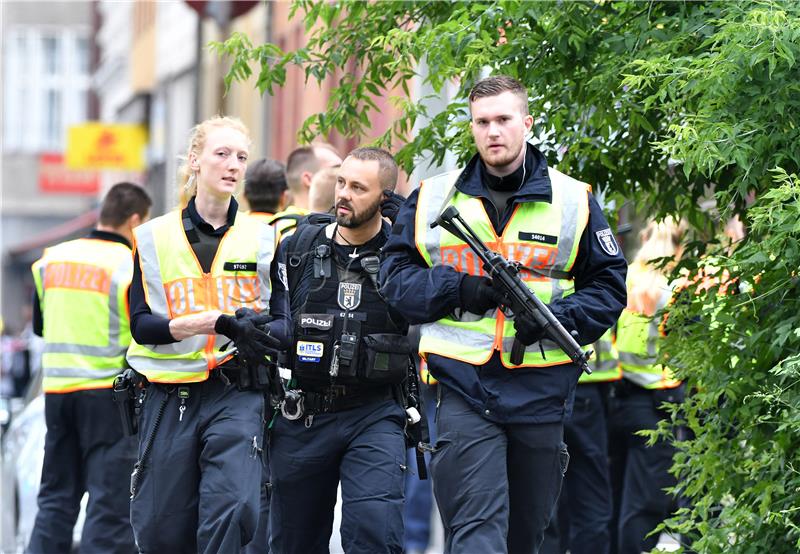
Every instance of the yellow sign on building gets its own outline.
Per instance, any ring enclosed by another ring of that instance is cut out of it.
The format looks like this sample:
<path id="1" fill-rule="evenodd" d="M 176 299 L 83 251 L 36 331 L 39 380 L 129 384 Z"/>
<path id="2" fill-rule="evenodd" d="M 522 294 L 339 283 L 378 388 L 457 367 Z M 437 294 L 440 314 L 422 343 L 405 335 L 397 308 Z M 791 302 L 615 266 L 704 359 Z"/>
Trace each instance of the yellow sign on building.
<path id="1" fill-rule="evenodd" d="M 114 124 L 88 123 L 69 127 L 68 134 L 66 161 L 67 166 L 74 169 L 108 169 L 141 171 L 145 169 L 145 149 L 147 142 L 147 131 L 142 125 L 122 124 Z"/>

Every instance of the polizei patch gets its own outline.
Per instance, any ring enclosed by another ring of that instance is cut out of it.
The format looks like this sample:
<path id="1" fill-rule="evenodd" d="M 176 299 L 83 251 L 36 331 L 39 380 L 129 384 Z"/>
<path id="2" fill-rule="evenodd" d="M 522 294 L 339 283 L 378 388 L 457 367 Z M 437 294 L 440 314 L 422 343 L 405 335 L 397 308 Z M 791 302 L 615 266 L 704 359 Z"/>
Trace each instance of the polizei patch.
<path id="1" fill-rule="evenodd" d="M 608 255 L 614 256 L 619 253 L 619 248 L 611 229 L 607 228 L 596 232 L 596 236 L 601 247 Z"/>
<path id="2" fill-rule="evenodd" d="M 340 307 L 346 310 L 352 310 L 358 307 L 361 301 L 361 284 L 359 283 L 340 282 L 339 284 L 337 300 Z"/>

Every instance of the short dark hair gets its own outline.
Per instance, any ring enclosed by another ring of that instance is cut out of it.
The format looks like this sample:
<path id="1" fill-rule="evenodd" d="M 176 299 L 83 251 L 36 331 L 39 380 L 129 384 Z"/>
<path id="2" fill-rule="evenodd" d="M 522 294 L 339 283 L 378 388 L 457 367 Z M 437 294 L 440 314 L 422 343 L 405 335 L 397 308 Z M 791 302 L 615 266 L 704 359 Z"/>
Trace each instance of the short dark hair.
<path id="1" fill-rule="evenodd" d="M 476 100 L 480 98 L 496 96 L 506 92 L 510 92 L 516 95 L 520 99 L 523 113 L 528 115 L 528 93 L 526 87 L 518 80 L 507 75 L 496 75 L 482 79 L 475 83 L 470 92 L 468 98 L 470 105 Z"/>
<path id="2" fill-rule="evenodd" d="M 265 158 L 256 161 L 248 165 L 245 177 L 244 194 L 252 211 L 274 213 L 279 210 L 281 197 L 287 186 L 285 167 L 280 161 Z"/>
<path id="3" fill-rule="evenodd" d="M 148 193 L 139 185 L 128 182 L 121 182 L 112 186 L 107 193 L 102 203 L 99 219 L 100 224 L 115 228 L 122 226 L 132 215 L 137 214 L 143 219 L 147 217 L 153 202 Z"/>
<path id="4" fill-rule="evenodd" d="M 315 142 L 307 146 L 300 147 L 292 151 L 287 158 L 286 169 L 286 179 L 288 187 L 291 191 L 296 192 L 301 188 L 301 176 L 303 172 L 307 171 L 313 174 L 319 171 L 321 165 L 316 153 L 316 149 L 325 149 L 330 151 L 338 157 L 341 155 L 338 152 L 331 144 L 324 142 Z"/>
<path id="5" fill-rule="evenodd" d="M 293 191 L 297 191 L 301 184 L 301 175 L 305 170 L 314 173 L 319 169 L 319 162 L 317 159 L 312 146 L 304 146 L 296 149 L 291 152 L 287 158 L 286 171 L 286 178 L 288 187 Z"/>
<path id="6" fill-rule="evenodd" d="M 396 162 L 392 155 L 387 151 L 383 149 L 372 147 L 361 147 L 350 152 L 347 156 L 363 161 L 377 161 L 379 165 L 379 171 L 378 173 L 380 186 L 385 190 L 393 191 L 396 185 L 398 177 L 398 167 Z"/>

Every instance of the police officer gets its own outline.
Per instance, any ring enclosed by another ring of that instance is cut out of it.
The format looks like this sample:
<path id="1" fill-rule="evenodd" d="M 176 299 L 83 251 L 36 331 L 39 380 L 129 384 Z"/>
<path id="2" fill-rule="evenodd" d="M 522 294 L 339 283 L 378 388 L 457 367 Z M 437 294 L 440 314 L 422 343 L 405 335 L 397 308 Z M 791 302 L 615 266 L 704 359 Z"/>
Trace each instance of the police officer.
<path id="1" fill-rule="evenodd" d="M 570 415 L 579 369 L 544 334 L 543 329 L 524 313 L 509 318 L 497 309 L 503 300 L 466 244 L 433 223 L 444 208 L 452 204 L 485 242 L 528 269 L 520 275 L 568 330 L 577 332 L 580 344 L 592 344 L 614 323 L 625 303 L 625 261 L 599 207 L 585 185 L 549 167 L 543 155 L 524 139 L 532 126 L 525 87 L 512 77 L 496 76 L 478 81 L 470 92 L 471 127 L 478 151 L 465 168 L 424 181 L 400 210 L 393 233 L 385 248 L 381 272 L 382 290 L 388 302 L 413 324 L 421 323 L 420 353 L 439 382 L 437 439 L 431 461 L 434 493 L 445 524 L 446 552 L 537 552 L 557 498 L 568 457 L 563 442 L 563 423 Z M 521 365 L 512 364 L 509 353 L 515 337 L 527 347 Z"/>
<path id="2" fill-rule="evenodd" d="M 134 273 L 130 292 L 132 343 L 126 356 L 131 366 L 149 380 L 140 421 L 138 461 L 131 479 L 131 516 L 136 542 L 141 552 L 208 553 L 235 553 L 252 538 L 257 523 L 262 464 L 265 357 L 287 332 L 280 324 L 288 307 L 280 281 L 270 290 L 275 234 L 271 227 L 239 211 L 233 195 L 245 174 L 249 145 L 248 131 L 238 119 L 216 116 L 197 125 L 190 135 L 186 163 L 182 170 L 186 205 L 137 228 Z M 270 316 L 256 314 L 268 308 L 280 320 L 265 327 Z"/>
<path id="3" fill-rule="evenodd" d="M 284 164 L 276 160 L 264 158 L 249 164 L 245 177 L 244 195 L 250 208 L 250 215 L 262 219 L 267 222 L 271 221 L 276 212 L 280 211 L 286 202 L 288 194 Z"/>
<path id="4" fill-rule="evenodd" d="M 285 167 L 282 163 L 275 160 L 265 158 L 249 164 L 245 176 L 244 194 L 250 207 L 249 215 L 271 224 L 275 213 L 280 211 L 285 204 L 288 196 Z M 246 554 L 265 554 L 269 552 L 268 545 L 269 529 L 269 499 L 271 487 L 269 475 L 268 448 L 263 448 L 263 462 L 259 520 L 257 528 L 252 540 L 242 551 Z"/>
<path id="5" fill-rule="evenodd" d="M 655 430 L 660 420 L 669 417 L 661 405 L 665 402 L 682 402 L 684 387 L 658 359 L 658 346 L 662 330 L 662 311 L 671 301 L 673 285 L 668 281 L 669 269 L 659 266 L 657 260 L 673 257 L 675 263 L 680 258 L 682 227 L 670 219 L 659 223 L 651 222 L 642 233 L 642 245 L 629 269 L 627 278 L 628 302 L 618 322 L 616 344 L 624 378 L 614 385 L 609 403 L 610 455 L 615 515 L 612 525 L 613 543 L 617 554 L 638 554 L 643 551 L 649 551 L 657 545 L 658 535 L 646 536 L 668 516 L 672 501 L 664 489 L 676 484 L 669 472 L 676 448 L 662 439 L 648 446 L 646 437 L 638 435 L 639 430 Z"/>
<path id="6" fill-rule="evenodd" d="M 581 375 L 576 390 L 572 416 L 565 424 L 565 442 L 569 448 L 570 459 L 557 509 L 547 529 L 541 550 L 542 554 L 563 554 L 568 551 L 574 554 L 609 554 L 611 537 L 610 526 L 613 511 L 608 458 L 608 432 L 606 406 L 609 385 L 621 379 L 622 375 L 611 328 L 593 346 L 595 355 L 591 365 L 594 372 Z"/>
<path id="7" fill-rule="evenodd" d="M 300 147 L 292 151 L 287 158 L 286 171 L 286 177 L 291 199 L 291 203 L 287 208 L 276 214 L 270 221 L 274 226 L 280 237 L 290 236 L 298 222 L 310 213 L 310 204 L 309 193 L 313 176 L 322 169 L 339 167 L 342 162 L 340 155 L 331 144 L 323 143 L 315 143 L 309 146 Z"/>
<path id="8" fill-rule="evenodd" d="M 374 148 L 359 148 L 350 153 L 342 163 L 336 185 L 335 223 L 299 226 L 292 237 L 281 244 L 278 255 L 287 268 L 294 333 L 291 349 L 292 384 L 280 417 L 274 419 L 270 442 L 270 458 L 272 478 L 271 549 L 276 554 L 314 554 L 328 551 L 339 482 L 342 490 L 342 544 L 347 553 L 403 552 L 402 510 L 405 463 L 404 427 L 407 418 L 396 389 L 408 376 L 409 354 L 405 322 L 386 306 L 377 287 L 378 255 L 391 230 L 381 216 L 386 190 L 394 189 L 399 169 L 389 152 Z"/>
<path id="9" fill-rule="evenodd" d="M 146 220 L 152 202 L 142 187 L 129 183 L 120 183 L 113 186 L 104 198 L 97 227 L 88 237 L 66 242 L 47 249 L 33 267 L 35 294 L 33 324 L 35 333 L 44 337 L 45 346 L 42 360 L 47 432 L 37 515 L 27 553 L 70 553 L 74 526 L 77 519 L 83 494 L 88 491 L 89 497 L 81 540 L 81 552 L 130 553 L 135 551 L 129 517 L 127 484 L 135 458 L 135 441 L 124 435 L 110 391 L 114 377 L 125 367 L 125 355 L 130 339 L 126 296 L 133 269 L 131 252 L 132 228 Z"/>

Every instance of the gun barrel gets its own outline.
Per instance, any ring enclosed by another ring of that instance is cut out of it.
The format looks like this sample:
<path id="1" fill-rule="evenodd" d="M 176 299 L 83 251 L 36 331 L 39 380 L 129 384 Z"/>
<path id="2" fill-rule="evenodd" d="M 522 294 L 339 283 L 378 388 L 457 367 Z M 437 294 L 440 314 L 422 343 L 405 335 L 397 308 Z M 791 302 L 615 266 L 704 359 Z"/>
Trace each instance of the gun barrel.
<path id="1" fill-rule="evenodd" d="M 584 352 L 573 336 L 567 331 L 550 310 L 521 280 L 516 274 L 511 263 L 500 254 L 489 249 L 476 233 L 462 217 L 455 206 L 449 206 L 441 213 L 432 227 L 439 225 L 468 244 L 468 245 L 482 261 L 483 268 L 493 280 L 499 283 L 517 307 L 526 310 L 545 330 L 547 334 L 570 359 L 584 371 L 591 374 L 588 361 L 592 351 Z"/>

